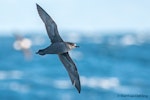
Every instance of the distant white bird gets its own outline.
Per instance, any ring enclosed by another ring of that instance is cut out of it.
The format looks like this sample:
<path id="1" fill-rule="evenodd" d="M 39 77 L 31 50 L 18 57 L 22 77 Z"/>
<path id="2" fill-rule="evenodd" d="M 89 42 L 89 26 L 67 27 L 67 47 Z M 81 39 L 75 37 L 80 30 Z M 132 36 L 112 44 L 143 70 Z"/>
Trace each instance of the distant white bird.
<path id="1" fill-rule="evenodd" d="M 69 53 L 68 52 L 74 48 L 78 47 L 80 46 L 78 46 L 74 43 L 68 42 L 64 42 L 60 36 L 58 32 L 56 23 L 53 20 L 37 3 L 37 9 L 39 14 L 41 18 L 45 24 L 47 32 L 52 44 L 46 48 L 40 50 L 36 53 L 40 55 L 51 54 L 58 54 L 59 57 L 61 61 L 65 67 L 68 72 L 69 75 L 73 85 L 77 88 L 78 92 L 80 93 L 81 90 L 80 81 L 79 75 L 75 64 L 69 55 Z"/>
<path id="2" fill-rule="evenodd" d="M 19 50 L 23 52 L 26 59 L 27 57 L 27 59 L 31 58 L 32 54 L 30 49 L 32 45 L 32 41 L 30 39 L 26 38 L 25 38 L 22 36 L 18 34 L 14 34 L 14 35 L 16 39 L 16 40 L 13 45 L 13 46 L 15 50 Z"/>

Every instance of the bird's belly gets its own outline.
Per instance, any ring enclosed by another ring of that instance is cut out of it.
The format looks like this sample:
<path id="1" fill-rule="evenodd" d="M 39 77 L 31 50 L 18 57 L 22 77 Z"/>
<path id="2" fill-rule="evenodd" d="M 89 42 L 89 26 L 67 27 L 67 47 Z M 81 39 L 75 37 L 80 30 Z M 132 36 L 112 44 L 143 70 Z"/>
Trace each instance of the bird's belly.
<path id="1" fill-rule="evenodd" d="M 49 46 L 46 50 L 46 53 L 49 54 L 61 54 L 69 51 L 69 49 L 66 44 L 62 42 L 57 42 L 59 43 L 54 43 Z"/>

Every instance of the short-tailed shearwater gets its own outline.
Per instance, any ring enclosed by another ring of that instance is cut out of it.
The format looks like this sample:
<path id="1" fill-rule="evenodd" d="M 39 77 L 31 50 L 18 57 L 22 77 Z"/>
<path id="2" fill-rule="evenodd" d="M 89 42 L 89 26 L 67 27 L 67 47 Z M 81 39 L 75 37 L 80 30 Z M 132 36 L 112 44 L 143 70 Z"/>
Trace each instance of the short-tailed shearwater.
<path id="1" fill-rule="evenodd" d="M 68 42 L 64 42 L 62 38 L 60 36 L 58 32 L 56 23 L 54 21 L 38 4 L 36 4 L 37 6 L 37 8 L 39 15 L 43 21 L 46 27 L 47 32 L 52 44 L 46 48 L 44 49 L 39 50 L 39 51 L 35 53 L 40 55 L 51 54 L 58 54 L 59 57 L 61 61 L 65 67 L 68 72 L 69 75 L 73 85 L 77 88 L 78 92 L 80 93 L 81 90 L 80 81 L 79 75 L 75 64 L 69 55 L 69 53 L 68 52 L 74 48 L 78 47 L 80 46 L 78 46 L 74 43 Z"/>

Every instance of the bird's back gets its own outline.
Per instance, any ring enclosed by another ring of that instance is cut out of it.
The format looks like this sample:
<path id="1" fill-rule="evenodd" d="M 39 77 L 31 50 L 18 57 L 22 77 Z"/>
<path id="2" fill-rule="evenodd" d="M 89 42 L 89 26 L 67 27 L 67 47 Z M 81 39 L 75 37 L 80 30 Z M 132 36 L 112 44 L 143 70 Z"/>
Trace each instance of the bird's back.
<path id="1" fill-rule="evenodd" d="M 47 54 L 60 54 L 68 52 L 70 49 L 67 44 L 66 42 L 56 42 L 58 43 L 53 43 L 43 51 Z"/>

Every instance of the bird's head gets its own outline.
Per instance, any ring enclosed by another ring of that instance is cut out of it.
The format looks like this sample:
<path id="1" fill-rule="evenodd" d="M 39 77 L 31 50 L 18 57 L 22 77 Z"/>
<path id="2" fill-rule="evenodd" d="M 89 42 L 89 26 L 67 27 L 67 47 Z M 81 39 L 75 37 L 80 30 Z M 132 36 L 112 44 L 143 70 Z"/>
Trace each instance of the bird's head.
<path id="1" fill-rule="evenodd" d="M 44 50 L 38 50 L 40 51 L 36 52 L 36 54 L 43 55 L 45 55 Z"/>
<path id="2" fill-rule="evenodd" d="M 75 44 L 76 43 L 67 42 L 68 45 L 69 43 L 69 48 L 71 49 L 80 47 Z"/>

